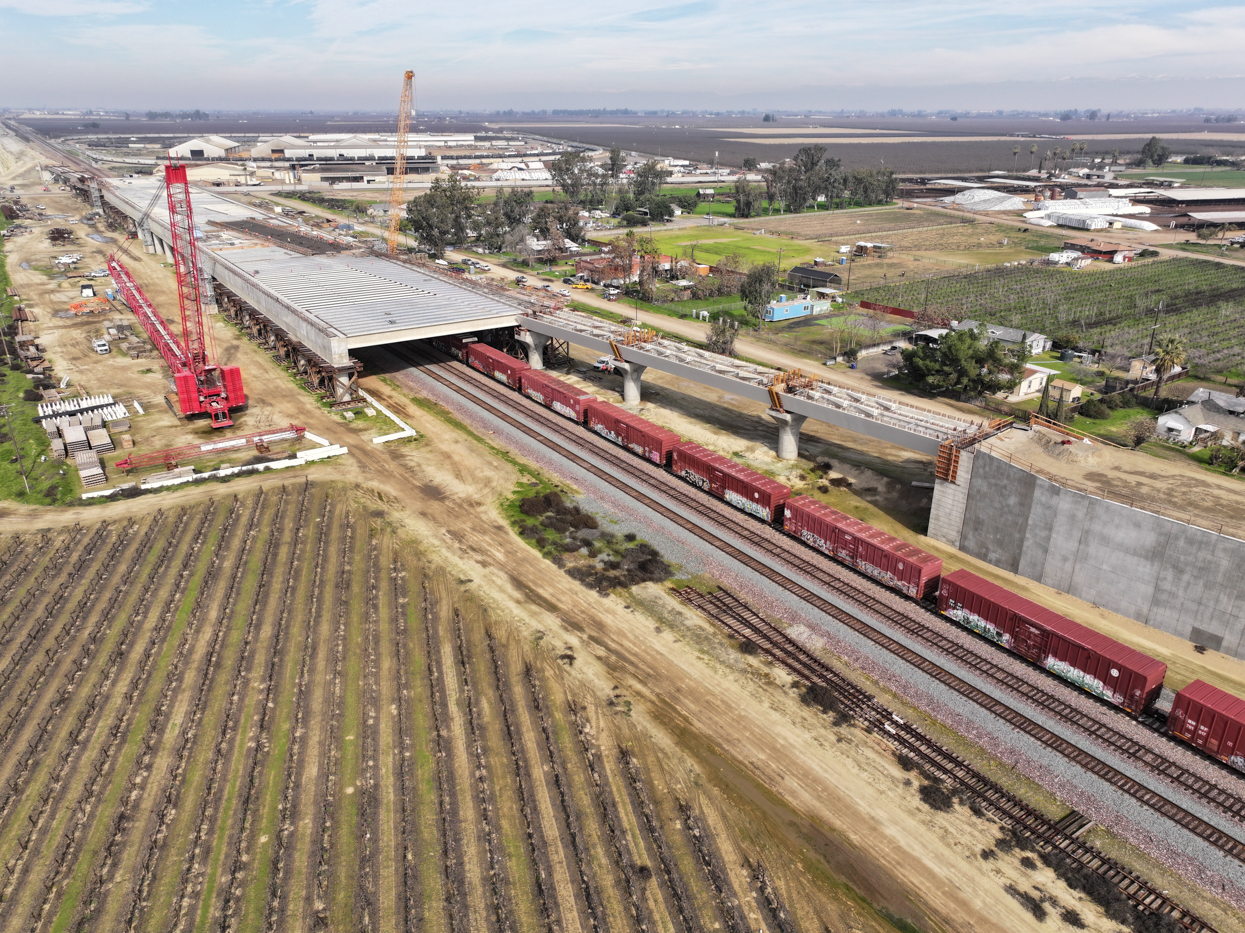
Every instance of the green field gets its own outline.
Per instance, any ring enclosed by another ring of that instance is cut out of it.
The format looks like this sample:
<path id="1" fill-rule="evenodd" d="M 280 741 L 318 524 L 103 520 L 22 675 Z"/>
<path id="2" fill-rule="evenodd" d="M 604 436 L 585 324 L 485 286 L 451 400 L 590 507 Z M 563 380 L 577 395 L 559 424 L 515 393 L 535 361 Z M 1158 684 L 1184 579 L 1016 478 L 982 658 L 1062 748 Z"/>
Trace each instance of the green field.
<path id="1" fill-rule="evenodd" d="M 1245 187 L 1245 171 L 1222 168 L 1195 166 L 1184 167 L 1177 164 L 1146 171 L 1130 171 L 1118 177 L 1134 182 L 1151 177 L 1178 179 L 1188 186 L 1223 187 Z"/>
<path id="2" fill-rule="evenodd" d="M 994 267 L 976 272 L 858 290 L 852 297 L 904 308 L 922 307 L 928 287 L 928 307 L 953 319 L 973 319 L 1035 331 L 1057 338 L 1075 335 L 1080 344 L 1135 354 L 1146 349 L 1158 305 L 1164 305 L 1158 316 L 1159 334 L 1180 334 L 1193 363 L 1221 368 L 1238 363 L 1245 352 L 1245 268 L 1191 258 L 1139 262 L 1118 268 L 1098 263 L 1084 271 L 1026 266 Z"/>
<path id="3" fill-rule="evenodd" d="M 809 261 L 818 254 L 819 244 L 766 235 L 755 235 L 751 232 L 726 226 L 705 225 L 665 231 L 654 228 L 652 236 L 662 253 L 681 258 L 694 258 L 698 262 L 716 264 L 725 256 L 733 253 L 741 255 L 745 264 L 764 262 L 775 263 L 781 258 L 783 269 L 793 264 Z M 637 233 L 647 233 L 647 228 L 637 228 Z"/>

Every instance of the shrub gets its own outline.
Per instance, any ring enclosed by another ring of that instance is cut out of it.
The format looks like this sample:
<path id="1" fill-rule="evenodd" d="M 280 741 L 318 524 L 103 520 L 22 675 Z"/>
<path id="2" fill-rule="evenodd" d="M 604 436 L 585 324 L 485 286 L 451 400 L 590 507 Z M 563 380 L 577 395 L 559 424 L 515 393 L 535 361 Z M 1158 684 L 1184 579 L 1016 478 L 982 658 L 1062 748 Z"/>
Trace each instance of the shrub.
<path id="1" fill-rule="evenodd" d="M 42 395 L 36 390 L 32 388 L 23 389 L 22 400 L 30 402 L 37 402 L 42 400 Z"/>
<path id="2" fill-rule="evenodd" d="M 599 522 L 595 516 L 585 513 L 575 514 L 570 524 L 577 529 L 599 529 Z"/>
<path id="3" fill-rule="evenodd" d="M 1036 920 L 1040 922 L 1044 921 L 1047 915 L 1047 911 L 1040 901 L 1030 893 L 1019 890 L 1014 885 L 1009 885 L 1005 888 L 1009 894 L 1025 907 Z"/>
<path id="4" fill-rule="evenodd" d="M 983 848 L 980 853 L 980 856 L 983 861 L 995 860 L 998 856 L 994 849 L 990 848 Z"/>
<path id="5" fill-rule="evenodd" d="M 941 812 L 951 811 L 954 807 L 954 798 L 941 783 L 927 783 L 920 786 L 918 793 L 922 801 L 933 810 Z"/>
<path id="6" fill-rule="evenodd" d="M 745 638 L 740 641 L 738 649 L 741 654 L 748 655 L 755 655 L 759 653 L 759 650 L 756 644 L 750 640 Z"/>
<path id="7" fill-rule="evenodd" d="M 633 532 L 628 532 L 623 536 L 625 541 L 629 542 L 634 542 L 638 536 Z"/>
<path id="8" fill-rule="evenodd" d="M 1097 420 L 1105 420 L 1111 417 L 1111 408 L 1098 399 L 1091 399 L 1082 405 L 1080 409 L 1080 414 L 1085 417 Z"/>
<path id="9" fill-rule="evenodd" d="M 520 512 L 524 515 L 531 517 L 538 517 L 547 511 L 544 496 L 532 496 L 522 500 L 520 504 Z"/>

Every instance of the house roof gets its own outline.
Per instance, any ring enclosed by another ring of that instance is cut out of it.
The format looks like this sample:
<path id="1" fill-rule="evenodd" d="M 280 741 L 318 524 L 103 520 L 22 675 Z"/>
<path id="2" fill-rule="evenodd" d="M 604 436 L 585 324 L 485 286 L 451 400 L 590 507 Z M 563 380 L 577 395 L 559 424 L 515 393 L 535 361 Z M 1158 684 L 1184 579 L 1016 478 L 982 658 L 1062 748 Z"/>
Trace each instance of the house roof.
<path id="1" fill-rule="evenodd" d="M 1025 340 L 1027 334 L 1029 341 L 1038 336 L 1044 339 L 1045 335 L 1034 332 L 1027 332 L 1020 329 L 986 323 L 987 334 L 991 337 L 1005 342 L 1018 344 Z M 982 322 L 971 320 L 966 320 L 952 323 L 952 329 L 957 331 L 970 330 L 976 329 Z"/>
<path id="2" fill-rule="evenodd" d="M 1059 388 L 1071 391 L 1082 388 L 1079 383 L 1069 381 L 1060 379 L 1055 379 L 1052 384 Z"/>
<path id="3" fill-rule="evenodd" d="M 1200 405 L 1209 410 L 1233 415 L 1239 417 L 1245 417 L 1245 398 L 1239 398 L 1231 394 L 1200 388 L 1189 396 L 1189 402 Z"/>
<path id="4" fill-rule="evenodd" d="M 837 282 L 841 281 L 841 277 L 838 273 L 826 268 L 821 268 L 810 266 L 795 266 L 786 274 L 791 275 L 796 275 L 826 282 Z"/>

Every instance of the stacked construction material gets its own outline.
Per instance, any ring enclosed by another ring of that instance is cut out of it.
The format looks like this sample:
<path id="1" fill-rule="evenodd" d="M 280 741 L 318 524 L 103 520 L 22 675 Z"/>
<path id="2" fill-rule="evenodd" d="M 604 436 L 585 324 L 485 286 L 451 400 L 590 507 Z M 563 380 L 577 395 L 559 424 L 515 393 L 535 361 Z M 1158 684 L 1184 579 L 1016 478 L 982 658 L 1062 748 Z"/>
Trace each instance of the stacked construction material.
<path id="1" fill-rule="evenodd" d="M 142 478 L 141 483 L 142 486 L 147 486 L 151 484 L 162 484 L 171 480 L 186 478 L 194 475 L 194 466 L 183 466 L 175 469 L 153 474 Z"/>
<path id="2" fill-rule="evenodd" d="M 89 450 L 89 444 L 85 429 L 79 424 L 68 424 L 61 427 L 65 443 L 67 453 L 71 455 L 80 452 Z M 75 417 L 71 420 L 78 421 Z"/>
<path id="3" fill-rule="evenodd" d="M 58 426 L 55 421 L 51 420 L 42 422 L 49 439 L 54 440 L 60 438 L 60 431 Z"/>
<path id="4" fill-rule="evenodd" d="M 130 422 L 128 419 L 119 419 L 110 421 L 108 425 L 108 430 L 111 432 L 125 432 L 129 431 L 131 427 Z"/>
<path id="5" fill-rule="evenodd" d="M 124 404 L 116 403 L 110 394 L 105 394 L 72 399 L 65 399 L 54 402 L 40 403 L 37 407 L 39 416 L 43 417 L 62 414 L 72 414 L 87 409 L 119 408 L 122 412 L 111 417 L 125 417 Z"/>
<path id="6" fill-rule="evenodd" d="M 132 449 L 134 446 L 134 442 L 132 438 L 129 434 L 121 434 L 120 439 L 121 449 Z"/>
<path id="7" fill-rule="evenodd" d="M 51 441 L 51 453 L 54 458 L 63 460 L 66 456 L 66 450 L 64 441 L 54 437 Z"/>
<path id="8" fill-rule="evenodd" d="M 116 449 L 108 432 L 102 428 L 87 429 L 87 438 L 92 451 L 105 452 L 111 452 Z"/>
<path id="9" fill-rule="evenodd" d="M 105 474 L 97 453 L 91 449 L 74 453 L 74 458 L 79 470 L 79 474 L 84 487 L 91 487 L 105 484 L 106 480 Z"/>

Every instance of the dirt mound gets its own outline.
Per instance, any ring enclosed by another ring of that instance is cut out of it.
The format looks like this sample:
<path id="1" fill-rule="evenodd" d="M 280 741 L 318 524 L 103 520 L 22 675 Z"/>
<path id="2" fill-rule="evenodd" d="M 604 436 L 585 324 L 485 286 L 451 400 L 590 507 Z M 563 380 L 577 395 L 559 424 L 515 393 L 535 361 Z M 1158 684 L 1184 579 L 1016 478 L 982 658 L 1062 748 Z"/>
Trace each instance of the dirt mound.
<path id="1" fill-rule="evenodd" d="M 1031 435 L 1032 441 L 1043 453 L 1065 462 L 1084 464 L 1093 463 L 1100 459 L 1100 449 L 1098 445 L 1067 437 L 1051 432 L 1036 430 Z"/>

